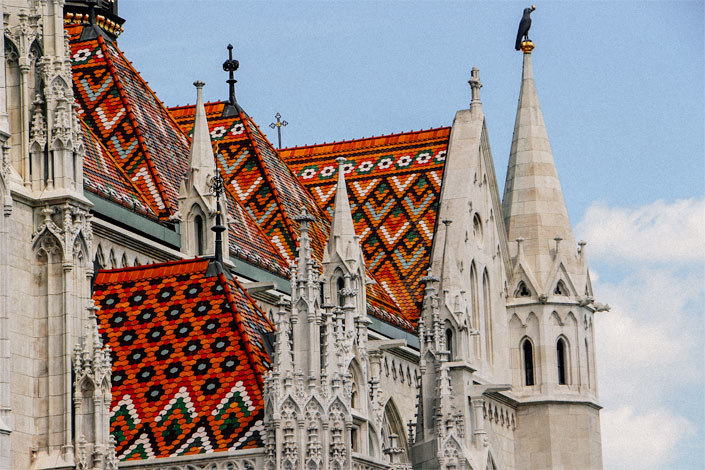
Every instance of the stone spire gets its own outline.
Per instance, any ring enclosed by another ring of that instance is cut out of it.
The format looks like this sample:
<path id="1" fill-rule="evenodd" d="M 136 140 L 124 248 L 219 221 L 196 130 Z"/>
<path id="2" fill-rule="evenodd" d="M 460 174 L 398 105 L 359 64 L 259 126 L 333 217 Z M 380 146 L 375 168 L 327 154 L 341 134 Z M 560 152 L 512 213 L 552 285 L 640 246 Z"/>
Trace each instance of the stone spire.
<path id="1" fill-rule="evenodd" d="M 338 163 L 338 177 L 331 228 L 330 237 L 324 255 L 323 262 L 326 263 L 334 260 L 337 254 L 340 258 L 347 266 L 351 273 L 358 267 L 354 265 L 362 256 L 360 251 L 358 238 L 355 232 L 353 220 L 345 182 L 344 171 L 345 158 L 341 157 L 336 160 Z"/>
<path id="2" fill-rule="evenodd" d="M 197 81 L 193 83 L 197 90 L 197 96 L 196 111 L 189 157 L 189 165 L 188 169 L 190 176 L 191 184 L 197 186 L 201 190 L 207 186 L 208 179 L 216 174 L 215 162 L 202 93 L 205 83 L 201 81 Z"/>
<path id="3" fill-rule="evenodd" d="M 546 282 L 557 254 L 564 254 L 569 262 L 576 258 L 576 247 L 553 157 L 533 77 L 531 52 L 534 44 L 526 42 L 523 46 L 523 74 L 503 200 L 503 213 L 509 242 L 523 237 L 524 253 L 527 263 L 540 283 Z M 557 238 L 563 239 L 563 243 L 556 243 Z"/>

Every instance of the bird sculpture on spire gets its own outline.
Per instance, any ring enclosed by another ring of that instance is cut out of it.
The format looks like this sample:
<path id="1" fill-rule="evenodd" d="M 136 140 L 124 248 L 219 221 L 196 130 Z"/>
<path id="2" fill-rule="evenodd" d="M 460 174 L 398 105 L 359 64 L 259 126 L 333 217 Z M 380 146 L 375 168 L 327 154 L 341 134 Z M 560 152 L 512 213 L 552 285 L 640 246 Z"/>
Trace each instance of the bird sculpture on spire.
<path id="1" fill-rule="evenodd" d="M 531 7 L 524 9 L 522 18 L 520 22 L 518 30 L 516 39 L 515 48 L 518 52 L 521 48 L 522 41 L 530 41 L 528 35 L 529 30 L 531 26 L 531 13 L 536 9 L 535 5 L 531 5 Z"/>

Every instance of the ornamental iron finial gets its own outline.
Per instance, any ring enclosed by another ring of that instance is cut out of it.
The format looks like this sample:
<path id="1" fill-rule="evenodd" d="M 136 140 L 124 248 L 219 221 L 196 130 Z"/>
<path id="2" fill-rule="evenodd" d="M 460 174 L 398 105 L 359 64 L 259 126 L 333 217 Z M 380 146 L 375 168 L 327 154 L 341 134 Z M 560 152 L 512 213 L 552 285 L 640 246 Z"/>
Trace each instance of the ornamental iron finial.
<path id="1" fill-rule="evenodd" d="M 210 179 L 210 193 L 216 197 L 216 224 L 211 229 L 215 234 L 215 260 L 222 264 L 223 263 L 222 244 L 222 234 L 226 229 L 226 227 L 222 225 L 220 197 L 224 193 L 225 189 L 224 181 L 221 175 L 217 174 Z"/>
<path id="2" fill-rule="evenodd" d="M 271 123 L 270 122 L 269 127 L 273 129 L 277 128 L 278 140 L 278 149 L 282 149 L 281 128 L 288 125 L 288 122 L 285 120 L 281 121 L 281 114 L 277 112 L 275 116 L 276 120 L 276 122 Z"/>
<path id="3" fill-rule="evenodd" d="M 229 79 L 225 81 L 229 84 L 229 102 L 232 106 L 236 104 L 235 93 L 235 84 L 238 81 L 234 79 L 234 72 L 238 70 L 239 66 L 239 61 L 233 59 L 233 54 L 232 52 L 233 48 L 232 44 L 228 44 L 227 48 L 229 53 L 229 59 L 223 63 L 223 70 L 229 73 Z"/>

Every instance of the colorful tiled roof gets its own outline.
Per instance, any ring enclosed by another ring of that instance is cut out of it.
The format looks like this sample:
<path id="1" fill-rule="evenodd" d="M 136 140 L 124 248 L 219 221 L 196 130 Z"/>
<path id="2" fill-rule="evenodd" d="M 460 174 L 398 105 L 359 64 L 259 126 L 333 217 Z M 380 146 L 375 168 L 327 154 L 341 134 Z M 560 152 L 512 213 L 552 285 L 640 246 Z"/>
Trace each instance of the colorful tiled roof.
<path id="1" fill-rule="evenodd" d="M 66 28 L 71 38 L 74 88 L 79 108 L 78 113 L 83 123 L 87 153 L 84 186 L 91 192 L 153 218 L 166 219 L 178 206 L 178 191 L 187 166 L 189 151 L 189 140 L 171 115 L 114 44 L 99 38 L 81 41 L 82 25 L 70 25 Z M 234 198 L 230 197 L 230 252 L 237 258 L 288 278 L 288 264 Z"/>
<path id="2" fill-rule="evenodd" d="M 146 198 L 152 210 L 165 219 L 176 211 L 179 184 L 186 168 L 189 145 L 188 140 L 155 95 L 114 44 L 106 41 L 101 37 L 83 41 L 79 38 L 83 26 L 67 26 L 71 40 L 71 54 L 74 86 L 79 115 L 119 161 L 121 167 L 135 185 Z"/>
<path id="3" fill-rule="evenodd" d="M 206 103 L 206 114 L 219 168 L 225 180 L 228 191 L 250 214 L 277 248 L 286 261 L 292 263 L 296 258 L 296 241 L 298 237 L 298 224 L 292 220 L 305 207 L 315 218 L 311 231 L 312 247 L 317 258 L 321 259 L 328 232 L 326 217 L 314 200 L 278 156 L 273 148 L 250 117 L 243 111 L 232 117 L 223 117 L 224 102 Z M 195 106 L 170 108 L 174 118 L 190 136 L 192 132 Z"/>
<path id="4" fill-rule="evenodd" d="M 418 318 L 424 288 L 420 280 L 429 265 L 439 197 L 450 127 L 435 129 L 341 142 L 284 149 L 280 150 L 279 154 L 315 198 L 322 209 L 332 214 L 337 173 L 336 158 L 343 156 L 349 162 L 345 167 L 347 185 L 356 231 L 359 235 L 368 269 L 402 309 L 406 317 L 414 321 Z"/>
<path id="5" fill-rule="evenodd" d="M 226 102 L 212 102 L 205 105 L 211 138 L 214 144 L 219 168 L 225 180 L 228 191 L 233 198 L 243 205 L 288 262 L 296 260 L 296 242 L 298 238 L 298 224 L 293 220 L 304 208 L 315 217 L 310 232 L 312 249 L 316 258 L 321 261 L 330 228 L 330 215 L 322 210 L 315 199 L 305 188 L 279 156 L 275 149 L 248 115 L 240 111 L 234 116 L 223 116 Z M 370 310 L 377 317 L 409 331 L 413 330 L 413 325 L 399 308 L 397 301 L 390 297 L 389 291 L 384 284 L 373 285 L 368 288 L 368 299 Z M 188 134 L 192 132 L 195 110 L 193 105 L 169 108 L 175 119 Z"/>
<path id="6" fill-rule="evenodd" d="M 104 146 L 83 120 L 79 119 L 82 127 L 85 152 L 83 164 L 84 176 L 84 185 L 87 190 L 103 198 L 119 204 L 145 216 L 156 219 L 156 215 L 152 210 L 144 197 L 131 181 L 120 167 L 109 150 Z"/>
<path id="7" fill-rule="evenodd" d="M 93 298 L 97 306 L 100 331 L 113 356 L 111 432 L 117 439 L 116 452 L 121 461 L 262 447 L 263 412 L 262 383 L 263 374 L 270 366 L 270 359 L 263 345 L 263 334 L 273 331 L 273 327 L 237 281 L 225 277 L 211 260 L 197 259 L 98 272 Z"/>

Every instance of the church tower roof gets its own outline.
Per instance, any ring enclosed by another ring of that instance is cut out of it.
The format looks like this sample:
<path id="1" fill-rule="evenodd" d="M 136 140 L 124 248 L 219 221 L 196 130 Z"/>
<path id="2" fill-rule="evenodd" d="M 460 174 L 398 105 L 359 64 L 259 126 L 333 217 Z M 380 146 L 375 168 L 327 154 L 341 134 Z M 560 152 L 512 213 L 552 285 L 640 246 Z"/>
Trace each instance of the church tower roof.
<path id="1" fill-rule="evenodd" d="M 193 83 L 197 90 L 197 99 L 192 138 L 189 156 L 189 170 L 194 173 L 193 177 L 204 181 L 197 181 L 203 184 L 198 188 L 204 188 L 207 184 L 207 180 L 202 180 L 216 174 L 216 169 L 214 156 L 202 93 L 202 90 L 205 83 L 201 81 L 197 81 Z M 197 182 L 192 180 L 192 184 Z"/>
<path id="2" fill-rule="evenodd" d="M 324 262 L 334 259 L 336 252 L 344 262 L 354 262 L 360 259 L 360 252 L 358 242 L 356 235 L 346 186 L 344 166 L 347 160 L 343 157 L 337 158 L 338 168 L 338 175 L 333 215 L 332 218 L 330 235 L 324 257 Z"/>
<path id="3" fill-rule="evenodd" d="M 534 43 L 526 42 L 522 44 L 523 56 L 523 74 L 503 200 L 503 213 L 510 243 L 519 238 L 523 238 L 524 255 L 528 264 L 540 282 L 545 282 L 552 268 L 557 250 L 568 259 L 575 259 L 575 242 L 543 117 L 533 76 L 531 51 Z"/>

